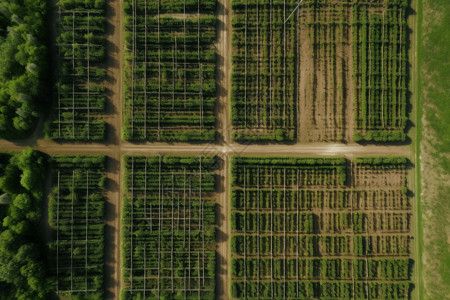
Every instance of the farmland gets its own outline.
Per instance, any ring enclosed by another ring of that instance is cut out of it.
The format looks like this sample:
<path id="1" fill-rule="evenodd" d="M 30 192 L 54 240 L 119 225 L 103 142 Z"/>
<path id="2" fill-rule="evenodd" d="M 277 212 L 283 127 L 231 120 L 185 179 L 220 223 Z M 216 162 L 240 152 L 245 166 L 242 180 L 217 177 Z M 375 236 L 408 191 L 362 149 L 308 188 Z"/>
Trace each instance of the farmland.
<path id="1" fill-rule="evenodd" d="M 351 125 L 351 104 L 353 93 L 351 83 L 352 75 L 352 41 L 351 28 L 352 5 L 344 1 L 304 1 L 299 12 L 297 39 L 299 44 L 298 67 L 299 128 L 298 138 L 302 142 L 329 141 L 343 141 L 349 139 L 348 130 Z"/>
<path id="2" fill-rule="evenodd" d="M 105 200 L 103 195 L 105 180 L 104 174 L 105 168 L 105 156 L 54 156 L 52 164 L 52 189 L 49 201 L 49 223 L 52 229 L 53 241 L 50 245 L 52 270 L 55 277 L 55 284 L 54 291 L 60 296 L 82 297 L 92 299 L 103 299 L 104 263 L 104 212 Z"/>
<path id="3" fill-rule="evenodd" d="M 122 272 L 123 288 L 121 294 L 124 299 L 148 298 L 187 299 L 215 299 L 215 200 L 214 195 L 216 182 L 215 173 L 215 157 L 167 156 L 125 156 L 123 162 L 125 170 L 124 186 L 125 190 L 122 215 Z"/>
<path id="4" fill-rule="evenodd" d="M 232 258 L 231 263 L 231 297 L 241 299 L 254 298 L 269 299 L 308 298 L 405 299 L 409 297 L 411 269 L 412 265 L 410 243 L 411 205 L 406 186 L 407 160 L 401 157 L 359 157 L 351 161 L 341 158 L 233 157 L 231 172 L 232 189 L 231 194 L 231 226 L 232 230 L 231 245 Z"/>
<path id="5" fill-rule="evenodd" d="M 0 136 L 11 140 L 0 140 L 0 299 L 215 299 L 417 299 L 429 294 L 439 299 L 446 276 L 445 202 L 420 203 L 419 199 L 445 198 L 445 184 L 439 192 L 432 189 L 444 181 L 446 133 L 438 121 L 444 92 L 427 85 L 428 98 L 435 96 L 436 107 L 417 107 L 416 37 L 417 0 L 51 0 L 0 0 Z M 423 110 L 430 135 L 419 156 L 413 149 Z M 427 38 L 437 49 L 427 49 L 427 61 L 434 71 L 445 55 L 437 53 L 438 31 Z M 435 169 L 431 174 L 418 168 L 425 161 Z M 424 175 L 427 193 L 421 195 L 420 170 Z M 436 71 L 434 83 L 440 84 L 447 78 Z M 434 131 L 443 133 L 441 139 L 429 140 L 436 136 Z M 37 107 L 48 99 L 50 107 Z M 434 153 L 431 144 L 442 143 Z"/>
<path id="6" fill-rule="evenodd" d="M 393 1 L 381 2 L 377 5 L 367 3 L 355 6 L 353 10 L 353 33 L 355 104 L 355 140 L 382 141 L 403 141 L 407 138 L 404 132 L 406 126 L 407 116 L 406 112 L 407 106 L 408 60 L 407 56 L 408 50 L 407 18 L 408 4 L 407 0 Z"/>
<path id="7" fill-rule="evenodd" d="M 391 142 L 406 140 L 408 71 L 407 67 L 408 37 L 407 29 L 408 1 L 330 1 L 304 0 L 298 11 L 293 11 L 298 1 L 255 1 L 251 2 L 234 0 L 232 4 L 233 10 L 233 44 L 231 105 L 232 109 L 233 139 L 239 142 L 248 140 L 288 142 L 297 140 L 302 143 L 313 142 L 350 141 Z"/>
<path id="8" fill-rule="evenodd" d="M 125 99 L 123 115 L 123 139 L 135 141 L 215 141 L 215 119 L 214 114 L 216 99 L 216 53 L 214 46 L 216 39 L 216 0 L 180 1 L 156 1 L 124 0 L 125 20 L 125 87 Z"/>
<path id="9" fill-rule="evenodd" d="M 233 139 L 237 141 L 253 140 L 266 141 L 293 141 L 295 137 L 296 119 L 295 90 L 295 65 L 296 45 L 295 36 L 296 28 L 295 16 L 284 22 L 298 1 L 290 0 L 282 2 L 278 1 L 252 1 L 232 0 L 233 13 L 232 60 L 233 67 L 232 76 L 231 105 L 232 109 Z"/>
<path id="10" fill-rule="evenodd" d="M 104 66 L 106 41 L 105 36 L 105 2 L 91 0 L 77 3 L 67 0 L 58 1 L 59 18 L 58 22 L 59 34 L 56 40 L 59 58 L 56 88 L 56 101 L 53 121 L 49 122 L 46 127 L 46 133 L 49 138 L 60 140 L 77 140 L 96 141 L 105 139 L 105 123 L 102 117 L 105 111 L 105 103 L 106 99 L 104 83 L 106 76 L 106 71 Z"/>

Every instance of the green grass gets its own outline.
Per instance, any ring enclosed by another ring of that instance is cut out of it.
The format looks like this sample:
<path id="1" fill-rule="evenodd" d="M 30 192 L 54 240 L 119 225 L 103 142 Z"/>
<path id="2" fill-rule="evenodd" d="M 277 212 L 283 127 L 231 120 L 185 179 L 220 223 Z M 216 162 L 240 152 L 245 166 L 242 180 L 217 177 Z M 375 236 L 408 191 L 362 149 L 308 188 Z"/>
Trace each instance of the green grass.
<path id="1" fill-rule="evenodd" d="M 419 0 L 419 34 L 418 57 L 420 69 L 418 92 L 420 97 L 419 102 L 418 121 L 424 116 L 426 120 L 425 124 L 418 123 L 417 142 L 429 142 L 432 146 L 432 150 L 427 149 L 428 158 L 423 161 L 424 166 L 430 166 L 430 159 L 435 166 L 439 166 L 444 174 L 450 174 L 450 157 L 442 155 L 450 151 L 450 108 L 448 96 L 450 89 L 450 65 L 449 61 L 450 49 L 450 4 L 449 0 Z M 418 214 L 423 217 L 419 221 L 419 230 L 421 235 L 425 228 L 436 237 L 426 242 L 421 239 L 419 247 L 420 254 L 424 253 L 427 257 L 431 257 L 440 264 L 439 268 L 434 268 L 430 265 L 419 265 L 421 276 L 428 276 L 432 272 L 432 278 L 440 277 L 440 281 L 430 279 L 428 284 L 424 285 L 424 280 L 420 280 L 420 299 L 444 299 L 446 293 L 450 288 L 450 253 L 447 238 L 448 216 L 450 212 L 450 203 L 447 199 L 450 187 L 443 179 L 435 190 L 434 203 L 429 202 L 423 197 L 418 208 Z M 423 133 L 423 129 L 431 129 L 435 133 L 431 136 Z M 429 167 L 424 172 L 440 175 L 436 168 L 431 171 Z M 417 178 L 421 180 L 420 168 L 417 168 Z M 416 193 L 420 195 L 422 186 L 418 185 Z M 425 194 L 431 189 L 424 187 Z M 417 147 L 417 155 L 420 156 L 420 149 Z M 432 218 L 426 218 L 431 212 Z"/>

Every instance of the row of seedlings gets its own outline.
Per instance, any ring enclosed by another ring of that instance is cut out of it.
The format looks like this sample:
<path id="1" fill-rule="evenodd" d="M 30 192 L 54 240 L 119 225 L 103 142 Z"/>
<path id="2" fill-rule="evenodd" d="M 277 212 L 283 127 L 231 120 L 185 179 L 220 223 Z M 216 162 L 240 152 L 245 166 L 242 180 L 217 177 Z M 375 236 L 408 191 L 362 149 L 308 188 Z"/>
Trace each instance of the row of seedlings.
<path id="1" fill-rule="evenodd" d="M 216 181 L 214 172 L 216 164 L 215 158 L 208 156 L 195 157 L 187 156 L 125 156 L 124 160 L 125 174 L 124 182 L 125 194 L 123 199 L 122 218 L 122 276 L 123 284 L 122 295 L 123 299 L 215 299 L 215 200 L 214 196 Z"/>
<path id="2" fill-rule="evenodd" d="M 407 114 L 408 50 L 408 34 L 407 30 L 408 0 L 387 0 L 378 4 L 369 2 L 355 4 L 353 8 L 353 35 L 354 79 L 355 96 L 354 100 L 355 110 L 354 138 L 357 142 L 361 140 L 374 141 L 404 141 L 406 137 L 405 130 L 407 119 Z"/>
<path id="3" fill-rule="evenodd" d="M 58 295 L 64 297 L 80 297 L 92 299 L 103 299 L 104 289 L 103 283 L 104 279 L 104 207 L 105 163 L 107 159 L 103 156 L 53 156 L 52 161 L 52 189 L 49 200 L 49 223 L 52 229 L 52 235 L 53 241 L 50 245 L 51 257 L 53 261 L 52 266 L 56 280 L 55 290 Z"/>
<path id="4" fill-rule="evenodd" d="M 127 140 L 152 141 L 214 141 L 215 137 L 216 69 L 216 53 L 214 45 L 216 38 L 216 0 L 203 0 L 189 1 L 183 0 L 169 1 L 154 1 L 126 0 L 124 4 L 125 15 L 125 101 L 123 138 Z"/>
<path id="5" fill-rule="evenodd" d="M 231 296 L 236 299 L 298 299 L 302 298 L 365 299 L 407 299 L 409 295 L 411 264 L 409 248 L 410 229 L 409 222 L 411 212 L 405 195 L 406 158 L 357 158 L 353 163 L 341 158 L 279 158 L 234 157 L 232 162 L 231 219 L 231 280 Z M 364 177 L 360 171 L 363 167 L 376 175 L 370 184 L 364 185 L 357 183 L 356 177 Z M 383 194 L 387 197 L 378 197 L 377 209 L 372 207 L 374 194 Z M 375 182 L 375 178 L 380 182 L 384 182 L 388 176 L 392 184 L 384 186 Z M 360 199 L 353 203 L 354 196 Z"/>
<path id="6" fill-rule="evenodd" d="M 105 87 L 106 69 L 104 64 L 106 55 L 105 50 L 106 43 L 105 30 L 105 1 L 88 0 L 81 2 L 76 2 L 68 0 L 61 0 L 57 3 L 58 17 L 58 26 L 57 49 L 59 58 L 56 79 L 56 100 L 55 115 L 53 119 L 47 126 L 46 130 L 49 137 L 53 139 L 64 140 L 87 140 L 92 141 L 105 139 L 105 123 L 102 117 L 105 111 Z"/>
<path id="7" fill-rule="evenodd" d="M 232 0 L 233 17 L 232 24 L 233 29 L 232 38 L 233 51 L 232 56 L 232 86 L 231 97 L 233 133 L 233 140 L 240 142 L 252 140 L 261 141 L 292 141 L 295 137 L 296 120 L 295 89 L 295 68 L 296 46 L 295 35 L 297 14 L 291 14 L 298 1 L 290 0 L 276 1 L 272 0 L 267 1 Z"/>

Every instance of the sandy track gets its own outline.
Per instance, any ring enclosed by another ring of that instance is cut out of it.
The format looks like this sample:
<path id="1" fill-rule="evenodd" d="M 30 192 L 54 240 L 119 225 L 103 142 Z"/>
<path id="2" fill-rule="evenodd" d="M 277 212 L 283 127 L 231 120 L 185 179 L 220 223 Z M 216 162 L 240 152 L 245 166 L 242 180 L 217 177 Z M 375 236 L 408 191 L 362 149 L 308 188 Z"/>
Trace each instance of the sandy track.
<path id="1" fill-rule="evenodd" d="M 111 156 L 108 160 L 106 169 L 108 180 L 106 196 L 105 215 L 106 226 L 105 231 L 105 299 L 118 299 L 120 294 L 121 282 L 120 236 L 121 188 L 121 156 L 120 145 L 121 141 L 122 89 L 122 63 L 123 51 L 122 0 L 108 0 L 106 11 L 107 25 L 106 29 L 107 41 L 106 50 L 108 54 L 106 65 L 107 72 L 106 89 L 108 98 L 108 102 L 104 119 L 108 126 L 107 136 L 105 144 L 108 149 L 102 149 L 102 152 Z M 98 150 L 94 145 L 93 150 Z"/>
<path id="2" fill-rule="evenodd" d="M 217 42 L 216 46 L 217 52 L 217 98 L 216 115 L 217 119 L 216 126 L 219 138 L 220 145 L 228 145 L 230 141 L 229 92 L 231 91 L 231 53 L 232 49 L 231 40 L 231 16 L 230 1 L 226 0 L 219 0 L 217 4 Z M 228 299 L 229 275 L 228 269 L 229 255 L 228 243 L 230 236 L 228 198 L 229 200 L 228 185 L 228 157 L 225 151 L 216 151 L 222 150 L 223 146 L 217 146 L 221 149 L 216 149 L 214 144 L 207 146 L 201 146 L 193 152 L 197 154 L 216 154 L 221 153 L 220 176 L 217 218 L 218 229 L 217 236 L 217 282 L 216 286 L 217 290 L 217 299 Z M 190 145 L 186 149 L 190 149 L 194 145 Z"/>
<path id="3" fill-rule="evenodd" d="M 160 143 L 144 144 L 135 144 L 123 142 L 119 146 L 115 147 L 108 144 L 59 144 L 37 143 L 37 145 L 30 147 L 48 154 L 103 154 L 111 156 L 119 152 L 123 154 L 166 154 L 212 155 L 216 154 L 243 155 L 270 155 L 274 156 L 281 155 L 306 156 L 339 155 L 347 156 L 382 155 L 410 155 L 410 145 L 396 146 L 388 146 L 349 144 L 305 144 L 283 145 L 262 145 L 254 144 L 250 145 L 234 144 L 213 144 L 209 145 L 199 144 L 185 144 L 181 143 L 173 144 Z M 21 151 L 29 146 L 18 145 L 5 141 L 0 141 L 0 151 Z"/>

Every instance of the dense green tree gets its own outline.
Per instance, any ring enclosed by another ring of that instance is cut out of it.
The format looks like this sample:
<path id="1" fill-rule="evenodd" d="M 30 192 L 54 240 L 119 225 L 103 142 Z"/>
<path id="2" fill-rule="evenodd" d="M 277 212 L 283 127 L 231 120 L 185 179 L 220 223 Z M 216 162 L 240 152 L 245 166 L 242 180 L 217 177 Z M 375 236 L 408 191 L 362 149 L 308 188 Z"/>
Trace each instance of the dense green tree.
<path id="1" fill-rule="evenodd" d="M 16 138 L 25 136 L 32 128 L 35 121 L 39 115 L 37 109 L 40 103 L 44 101 L 43 93 L 45 86 L 45 77 L 47 66 L 47 56 L 45 28 L 45 17 L 47 13 L 47 4 L 45 0 L 0 0 L 0 137 L 7 138 Z"/>
<path id="2" fill-rule="evenodd" d="M 42 183 L 45 172 L 45 159 L 42 154 L 30 149 L 10 155 L 9 163 L 5 163 L 5 154 L 0 154 L 0 161 L 4 170 L 0 179 L 0 192 L 3 197 L 11 198 L 6 205 L 2 205 L 0 216 L 0 287 L 5 287 L 6 290 L 0 289 L 0 299 L 46 299 L 51 289 L 51 280 L 46 274 L 42 241 L 37 233 L 39 226 L 43 197 L 43 190 Z"/>

